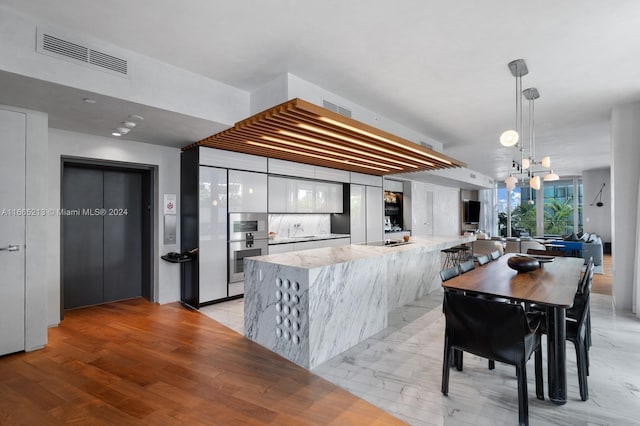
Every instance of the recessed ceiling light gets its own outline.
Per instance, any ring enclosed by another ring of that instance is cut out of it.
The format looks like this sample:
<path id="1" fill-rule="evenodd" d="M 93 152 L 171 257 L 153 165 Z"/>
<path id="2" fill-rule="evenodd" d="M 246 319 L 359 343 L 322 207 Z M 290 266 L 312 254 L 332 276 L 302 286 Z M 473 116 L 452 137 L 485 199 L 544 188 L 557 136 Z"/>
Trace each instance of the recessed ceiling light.
<path id="1" fill-rule="evenodd" d="M 133 115 L 129 115 L 129 118 L 133 120 L 139 121 L 143 121 L 144 119 L 144 117 L 139 115 L 131 114 Z"/>
<path id="2" fill-rule="evenodd" d="M 95 104 L 96 102 L 96 100 L 91 98 L 83 98 L 83 101 L 86 103 L 91 104 Z"/>
<path id="3" fill-rule="evenodd" d="M 125 135 L 131 131 L 131 129 L 124 127 L 119 127 L 115 130 L 122 135 Z"/>
<path id="4" fill-rule="evenodd" d="M 122 123 L 125 127 L 129 128 L 133 128 L 136 127 L 136 123 L 131 121 L 123 121 Z"/>
<path id="5" fill-rule="evenodd" d="M 114 131 L 111 133 L 112 135 L 113 136 L 119 137 L 123 135 L 122 134 L 116 131 Z"/>

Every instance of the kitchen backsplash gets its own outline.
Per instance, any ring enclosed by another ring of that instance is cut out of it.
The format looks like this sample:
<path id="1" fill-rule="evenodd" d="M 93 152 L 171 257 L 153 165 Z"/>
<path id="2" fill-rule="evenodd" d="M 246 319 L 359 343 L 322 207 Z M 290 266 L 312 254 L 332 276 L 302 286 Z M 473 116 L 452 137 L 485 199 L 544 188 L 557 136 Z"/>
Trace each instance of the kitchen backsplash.
<path id="1" fill-rule="evenodd" d="M 269 232 L 275 232 L 279 238 L 286 238 L 290 237 L 331 234 L 330 214 L 269 214 Z"/>

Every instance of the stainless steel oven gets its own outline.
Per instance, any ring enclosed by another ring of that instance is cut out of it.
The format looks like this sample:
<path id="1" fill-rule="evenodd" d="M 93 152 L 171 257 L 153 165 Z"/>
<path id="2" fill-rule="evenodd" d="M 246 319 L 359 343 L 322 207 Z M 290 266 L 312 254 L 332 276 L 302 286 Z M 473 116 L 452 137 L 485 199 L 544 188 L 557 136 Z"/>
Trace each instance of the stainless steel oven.
<path id="1" fill-rule="evenodd" d="M 229 226 L 229 230 L 228 241 L 240 241 L 252 238 L 255 240 L 264 239 L 268 239 L 268 231 L 267 227 L 268 217 L 267 213 L 230 213 L 228 222 Z"/>
<path id="2" fill-rule="evenodd" d="M 243 262 L 244 258 L 248 257 L 264 255 L 268 254 L 268 231 L 267 227 L 268 217 L 267 213 L 230 213 L 229 218 L 228 259 L 228 269 L 229 283 L 239 282 L 244 280 L 244 273 Z"/>
<path id="3" fill-rule="evenodd" d="M 264 255 L 268 254 L 268 242 L 267 238 L 262 240 L 244 241 L 229 242 L 229 283 L 239 282 L 244 280 L 244 271 L 243 264 L 244 258 L 249 257 Z"/>

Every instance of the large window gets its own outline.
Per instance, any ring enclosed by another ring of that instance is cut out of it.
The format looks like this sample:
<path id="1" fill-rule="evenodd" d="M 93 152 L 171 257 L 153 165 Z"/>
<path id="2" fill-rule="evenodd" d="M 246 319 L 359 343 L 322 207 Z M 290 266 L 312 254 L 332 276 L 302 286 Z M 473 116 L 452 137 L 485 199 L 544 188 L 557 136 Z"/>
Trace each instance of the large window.
<path id="1" fill-rule="evenodd" d="M 566 179 L 553 182 L 544 182 L 543 192 L 544 196 L 544 235 L 566 235 L 576 231 L 576 226 L 574 219 L 575 203 L 575 197 L 576 193 L 573 179 Z M 581 229 L 581 223 L 577 223 L 577 228 Z"/>
<path id="2" fill-rule="evenodd" d="M 512 236 L 528 235 L 532 236 L 541 235 L 564 235 L 581 230 L 583 226 L 583 200 L 582 181 L 578 178 L 571 178 L 552 182 L 544 182 L 541 191 L 533 191 L 527 186 L 515 188 L 508 197 L 505 185 L 501 181 L 498 185 L 498 202 L 499 231 L 502 236 L 507 236 L 507 205 L 510 203 Z M 538 206 L 537 195 L 543 196 L 543 207 Z M 538 229 L 537 223 L 543 224 L 543 229 Z"/>

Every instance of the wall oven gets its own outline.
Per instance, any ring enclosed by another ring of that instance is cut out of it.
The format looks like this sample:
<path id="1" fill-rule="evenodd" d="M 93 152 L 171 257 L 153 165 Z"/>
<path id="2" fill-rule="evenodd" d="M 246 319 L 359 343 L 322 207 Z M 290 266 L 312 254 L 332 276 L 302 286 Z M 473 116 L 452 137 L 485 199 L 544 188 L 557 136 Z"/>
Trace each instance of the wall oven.
<path id="1" fill-rule="evenodd" d="M 228 264 L 229 283 L 240 282 L 244 280 L 244 273 L 243 262 L 244 258 L 248 257 L 264 255 L 268 254 L 268 231 L 267 227 L 268 217 L 267 213 L 229 213 Z"/>

